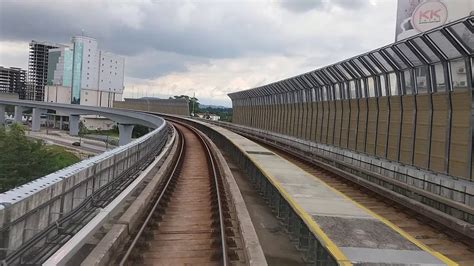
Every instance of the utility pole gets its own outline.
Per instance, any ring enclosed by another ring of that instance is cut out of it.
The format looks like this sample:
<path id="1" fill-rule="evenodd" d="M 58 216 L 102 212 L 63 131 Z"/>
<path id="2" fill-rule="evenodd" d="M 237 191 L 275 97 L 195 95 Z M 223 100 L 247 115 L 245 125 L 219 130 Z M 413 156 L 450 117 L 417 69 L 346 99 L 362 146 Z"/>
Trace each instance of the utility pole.
<path id="1" fill-rule="evenodd" d="M 196 100 L 195 96 L 195 92 L 193 93 L 192 104 L 192 114 L 194 117 L 195 113 L 195 98 Z"/>

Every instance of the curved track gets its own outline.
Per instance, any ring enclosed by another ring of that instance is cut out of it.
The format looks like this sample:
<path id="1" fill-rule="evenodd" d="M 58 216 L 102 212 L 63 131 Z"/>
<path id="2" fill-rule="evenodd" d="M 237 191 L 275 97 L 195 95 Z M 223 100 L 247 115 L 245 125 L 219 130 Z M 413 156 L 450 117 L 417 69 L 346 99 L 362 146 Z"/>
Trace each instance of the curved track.
<path id="1" fill-rule="evenodd" d="M 179 157 L 170 178 L 166 181 L 157 197 L 144 223 L 121 259 L 120 265 L 179 265 L 188 264 L 227 265 L 229 260 L 226 247 L 225 220 L 228 210 L 221 180 L 215 159 L 205 139 L 193 128 L 176 123 L 174 124 L 180 135 L 180 149 Z"/>
<path id="2" fill-rule="evenodd" d="M 388 199 L 346 179 L 309 162 L 308 162 L 296 155 L 277 147 L 263 143 L 256 139 L 252 139 L 298 166 L 312 175 L 315 176 L 327 184 L 376 214 L 384 218 L 397 226 L 430 248 L 446 256 L 460 265 L 474 265 L 474 241 L 437 222 L 423 216 L 393 201 Z"/>

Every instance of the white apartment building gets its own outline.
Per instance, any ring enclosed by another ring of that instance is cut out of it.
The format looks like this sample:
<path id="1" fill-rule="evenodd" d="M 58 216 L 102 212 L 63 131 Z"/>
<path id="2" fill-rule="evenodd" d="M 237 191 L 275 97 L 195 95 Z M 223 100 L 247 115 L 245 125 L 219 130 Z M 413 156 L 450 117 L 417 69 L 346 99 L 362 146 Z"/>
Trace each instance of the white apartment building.
<path id="1" fill-rule="evenodd" d="M 48 64 L 48 85 L 45 89 L 45 95 L 44 100 L 48 102 L 68 103 L 85 105 L 90 106 L 113 107 L 113 102 L 121 100 L 124 88 L 124 72 L 125 58 L 106 51 L 100 50 L 96 39 L 85 36 L 74 36 L 71 41 L 71 47 L 54 49 L 51 50 L 49 56 L 51 64 Z M 94 118 L 89 116 L 86 120 L 95 125 L 102 123 L 92 122 Z M 96 119 L 102 120 L 103 118 L 97 116 Z M 102 129 L 108 128 L 105 125 Z"/>

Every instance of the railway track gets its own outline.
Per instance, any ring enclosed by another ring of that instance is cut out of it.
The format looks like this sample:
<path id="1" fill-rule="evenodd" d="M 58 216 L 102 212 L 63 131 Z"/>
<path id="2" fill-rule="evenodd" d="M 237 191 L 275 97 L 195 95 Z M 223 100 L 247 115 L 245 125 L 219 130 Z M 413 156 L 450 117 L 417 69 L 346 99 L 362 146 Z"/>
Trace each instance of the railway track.
<path id="1" fill-rule="evenodd" d="M 275 146 L 264 143 L 257 139 L 253 139 L 258 143 L 273 151 L 273 152 L 290 161 L 312 175 L 316 176 L 331 187 L 341 192 L 345 195 L 366 208 L 396 225 L 415 238 L 430 248 L 442 254 L 461 265 L 474 265 L 474 240 L 460 234 L 455 231 L 404 206 L 373 192 L 372 191 L 305 160 L 296 155 Z"/>
<path id="2" fill-rule="evenodd" d="M 206 140 L 201 136 L 199 132 L 190 127 L 174 123 L 180 135 L 180 152 L 177 162 L 171 175 L 158 194 L 143 224 L 121 258 L 120 265 L 175 265 L 194 264 L 217 265 L 229 265 L 230 261 L 236 259 L 235 253 L 228 251 L 226 234 L 230 227 L 229 212 L 222 182 L 215 159 Z"/>

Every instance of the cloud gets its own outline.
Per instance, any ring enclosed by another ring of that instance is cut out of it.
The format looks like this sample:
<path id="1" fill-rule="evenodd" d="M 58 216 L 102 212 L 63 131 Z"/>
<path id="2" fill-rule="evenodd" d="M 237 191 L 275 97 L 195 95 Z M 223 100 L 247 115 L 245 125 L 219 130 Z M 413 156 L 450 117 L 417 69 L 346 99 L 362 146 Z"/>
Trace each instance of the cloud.
<path id="1" fill-rule="evenodd" d="M 368 4 L 368 0 L 279 0 L 280 5 L 284 8 L 288 10 L 293 12 L 300 13 L 308 12 L 313 10 L 317 10 L 329 12 L 332 8 L 337 7 L 345 9 L 360 9 L 364 7 Z"/>
<path id="2" fill-rule="evenodd" d="M 126 58 L 126 90 L 139 89 L 160 92 L 164 95 L 174 92 L 191 92 L 186 88 L 199 88 L 199 94 L 210 99 L 226 100 L 226 92 L 242 90 L 323 66 L 392 42 L 394 38 L 396 2 L 371 0 L 371 2 L 359 0 L 284 1 L 277 0 L 259 1 L 193 1 L 189 0 L 167 1 L 114 1 L 110 0 L 82 1 L 23 1 L 5 0 L 0 2 L 0 65 L 10 65 L 27 66 L 27 44 L 31 39 L 65 43 L 81 32 L 98 39 L 100 48 L 122 55 Z"/>
<path id="3" fill-rule="evenodd" d="M 283 7 L 291 11 L 296 12 L 305 12 L 309 11 L 313 9 L 321 9 L 327 7 L 329 1 L 319 0 L 281 0 L 280 2 L 282 6 Z"/>
<path id="4" fill-rule="evenodd" d="M 28 56 L 29 56 L 27 52 L 29 48 L 29 43 L 25 42 L 0 41 L 0 65 L 6 67 L 18 67 L 26 69 L 28 64 Z"/>

